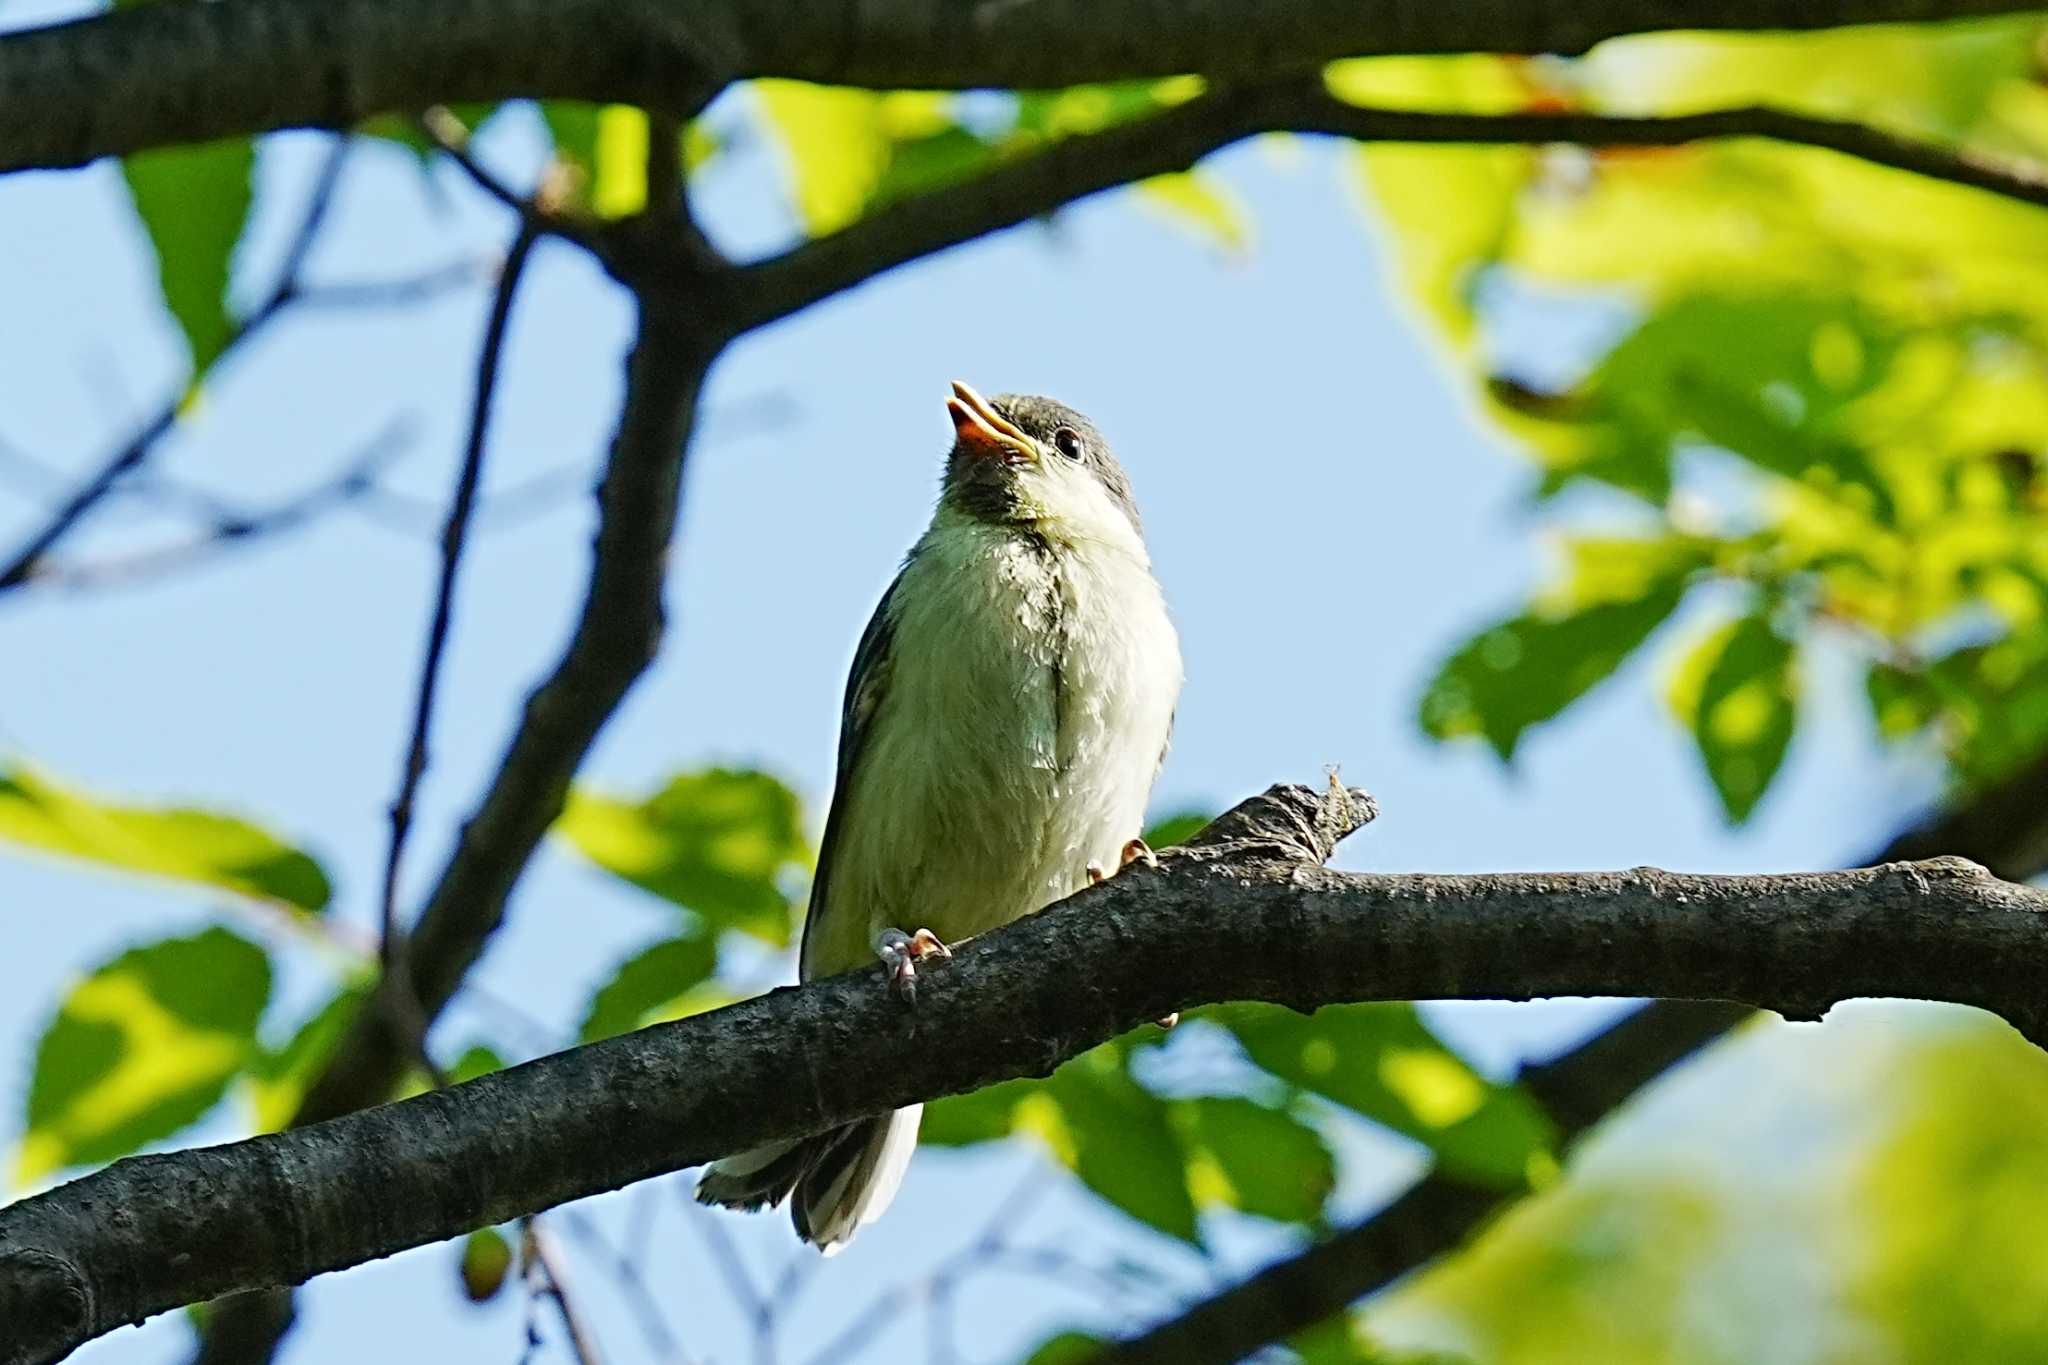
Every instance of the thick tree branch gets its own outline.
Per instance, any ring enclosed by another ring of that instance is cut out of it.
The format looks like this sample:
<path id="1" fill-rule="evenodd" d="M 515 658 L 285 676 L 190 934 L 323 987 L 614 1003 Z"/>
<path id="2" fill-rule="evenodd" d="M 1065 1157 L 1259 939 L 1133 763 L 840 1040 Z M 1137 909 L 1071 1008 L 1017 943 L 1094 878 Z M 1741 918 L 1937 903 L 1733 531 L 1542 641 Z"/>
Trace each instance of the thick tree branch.
<path id="1" fill-rule="evenodd" d="M 596 736 L 653 658 L 664 624 L 663 594 L 687 444 L 705 371 L 732 332 L 715 282 L 706 276 L 701 257 L 683 265 L 702 286 L 651 297 L 642 290 L 639 332 L 627 366 L 627 395 L 598 497 L 599 519 L 590 582 L 575 630 L 554 671 L 530 696 L 507 752 L 405 942 L 390 985 L 356 1019 L 300 1105 L 293 1126 L 311 1124 L 382 1102 L 395 1090 L 435 1020 L 502 921 L 507 899 L 538 843 L 561 810 L 572 777 Z M 268 1359 L 277 1342 L 254 1325 L 264 1320 L 287 1328 L 292 1319 L 271 1294 L 244 1294 L 217 1304 L 200 1359 L 241 1364 Z M 224 1328 L 241 1346 L 231 1355 L 211 1339 Z M 493 327 L 511 300 L 502 289 L 493 304 Z M 520 234 L 524 243 L 536 229 L 530 218 Z M 488 400 L 479 374 L 479 403 Z"/>
<path id="2" fill-rule="evenodd" d="M 1052 1067 L 1091 1046 L 1165 1012 L 1228 999 L 1262 999 L 1304 1009 L 1347 1000 L 1656 994 L 1734 999 L 1811 1018 L 1845 996 L 1918 996 L 1998 1009 L 2038 1040 L 2048 1022 L 2048 893 L 2000 881 L 1954 858 L 1837 873 L 1733 877 L 1631 872 L 1466 876 L 1342 874 L 1320 867 L 1337 840 L 1372 814 L 1363 793 L 1279 787 L 1236 808 L 1155 870 L 1133 869 L 1046 912 L 964 945 L 909 1012 L 861 971 L 550 1057 L 445 1091 L 226 1146 L 131 1159 L 0 1211 L 0 1365 L 52 1362 L 92 1336 L 200 1296 L 298 1280 L 689 1165 L 732 1150 Z M 905 1048 L 918 1036 L 945 1037 L 945 1048 Z"/>
<path id="3" fill-rule="evenodd" d="M 898 0 L 885 4 L 656 0 L 222 0 L 206 5 L 143 6 L 0 39 L 0 170 L 64 166 L 159 145 L 299 126 L 346 128 L 374 113 L 416 111 L 434 104 L 538 96 L 626 102 L 688 118 L 734 77 L 780 76 L 876 87 L 1037 87 L 1186 72 L 1239 76 L 1301 70 L 1347 55 L 1480 51 L 1577 53 L 1610 36 L 1669 29 L 1799 29 L 2006 14 L 2033 8 L 2023 0 L 1573 0 L 1423 6 L 1398 0 L 1309 0 L 1270 6 L 1243 0 L 1027 0 Z"/>
<path id="4" fill-rule="evenodd" d="M 1578 144 L 1590 147 L 1672 147 L 1706 140 L 1751 137 L 1832 150 L 1876 164 L 2048 206 L 2048 169 L 2000 163 L 1859 124 L 1752 106 L 1665 117 L 1569 113 L 1459 114 L 1365 107 L 1338 100 L 1315 78 L 1274 84 L 1222 89 L 1148 117 L 1063 141 L 957 185 L 897 201 L 848 228 L 747 269 L 750 325 L 770 322 L 920 257 L 1047 214 L 1087 195 L 1185 168 L 1224 146 L 1260 133 L 1290 131 L 1363 141 L 1421 144 Z"/>
<path id="5" fill-rule="evenodd" d="M 1454 1250 L 1522 1195 L 1478 1189 L 1434 1171 L 1374 1215 L 1269 1267 L 1100 1354 L 1097 1365 L 1229 1365 L 1261 1347 L 1316 1325 L 1427 1262 Z M 1695 1000 L 1655 1000 L 1552 1061 L 1524 1068 L 1520 1077 L 1570 1142 L 1613 1113 L 1672 1066 L 1719 1039 L 1754 1014 L 1746 1005 Z M 1979 863 L 2000 878 L 2021 882 L 2048 869 L 2048 752 L 1989 788 L 1947 806 L 1900 835 L 1871 861 L 1876 864 L 1958 856 Z"/>

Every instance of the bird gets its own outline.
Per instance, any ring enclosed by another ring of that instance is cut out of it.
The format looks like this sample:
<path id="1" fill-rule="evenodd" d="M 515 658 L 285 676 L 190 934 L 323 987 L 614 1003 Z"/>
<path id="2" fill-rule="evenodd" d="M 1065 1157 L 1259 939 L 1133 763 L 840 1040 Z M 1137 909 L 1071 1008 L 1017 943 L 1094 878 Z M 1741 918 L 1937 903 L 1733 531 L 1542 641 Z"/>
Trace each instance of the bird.
<path id="1" fill-rule="evenodd" d="M 1152 566 L 1129 478 L 1095 424 L 1052 398 L 1005 393 L 989 399 L 957 381 L 945 403 L 954 431 L 930 525 L 909 552 L 861 635 L 844 693 L 835 780 L 798 952 L 804 982 L 880 962 L 885 985 L 914 1010 L 918 973 L 940 970 L 956 943 L 1043 908 L 1151 853 L 1141 838 L 1144 811 L 1170 739 L 1184 672 L 1180 644 Z M 695 1197 L 708 1204 L 752 1211 L 789 1202 L 797 1235 L 830 1256 L 885 1210 L 901 1184 L 916 1144 L 922 1106 L 911 1106 L 802 1139 L 769 1144 L 715 1161 L 700 1178 Z"/>

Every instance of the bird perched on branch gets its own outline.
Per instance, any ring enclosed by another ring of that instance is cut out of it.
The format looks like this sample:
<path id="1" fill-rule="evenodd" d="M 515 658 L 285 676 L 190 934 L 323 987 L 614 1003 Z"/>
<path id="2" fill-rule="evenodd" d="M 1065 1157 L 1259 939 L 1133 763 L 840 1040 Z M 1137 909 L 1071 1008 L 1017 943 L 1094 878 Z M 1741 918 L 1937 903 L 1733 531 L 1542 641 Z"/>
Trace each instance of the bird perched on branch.
<path id="1" fill-rule="evenodd" d="M 1045 397 L 1002 395 L 990 401 L 958 382 L 946 404 L 955 432 L 934 517 L 875 611 L 859 643 L 845 695 L 836 780 L 803 935 L 799 975 L 809 981 L 880 959 L 887 983 L 914 1009 L 916 982 L 954 943 L 1044 907 L 1142 855 L 1142 812 L 1165 751 L 1183 675 L 1178 641 L 1153 574 L 1128 479 L 1100 432 L 1081 414 Z M 771 1144 L 714 1162 L 698 1183 L 699 1201 L 752 1210 L 791 1200 L 798 1235 L 830 1254 L 881 1213 L 899 1186 L 916 1142 L 921 1105 L 801 1140 Z"/>

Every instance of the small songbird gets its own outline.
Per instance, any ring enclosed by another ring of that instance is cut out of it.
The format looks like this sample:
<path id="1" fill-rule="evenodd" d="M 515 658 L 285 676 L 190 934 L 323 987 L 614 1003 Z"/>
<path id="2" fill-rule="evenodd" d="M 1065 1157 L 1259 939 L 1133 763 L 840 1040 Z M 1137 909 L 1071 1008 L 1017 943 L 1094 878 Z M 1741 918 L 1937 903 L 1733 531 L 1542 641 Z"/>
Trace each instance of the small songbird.
<path id="1" fill-rule="evenodd" d="M 1178 641 L 1153 574 L 1128 479 L 1100 432 L 1081 414 L 1045 397 L 1002 395 L 990 401 L 957 381 L 946 404 L 955 432 L 934 517 L 877 607 L 859 643 L 844 697 L 837 773 L 801 945 L 799 975 L 809 981 L 881 959 L 887 981 L 914 1009 L 917 974 L 954 943 L 1040 909 L 1146 853 L 1139 836 L 1146 803 L 1168 742 L 1183 673 Z M 716 1161 L 699 1180 L 699 1201 L 755 1210 L 790 1199 L 797 1234 L 830 1255 L 884 1210 L 901 1182 L 916 1142 L 921 1105 L 797 1141 L 772 1144 Z"/>

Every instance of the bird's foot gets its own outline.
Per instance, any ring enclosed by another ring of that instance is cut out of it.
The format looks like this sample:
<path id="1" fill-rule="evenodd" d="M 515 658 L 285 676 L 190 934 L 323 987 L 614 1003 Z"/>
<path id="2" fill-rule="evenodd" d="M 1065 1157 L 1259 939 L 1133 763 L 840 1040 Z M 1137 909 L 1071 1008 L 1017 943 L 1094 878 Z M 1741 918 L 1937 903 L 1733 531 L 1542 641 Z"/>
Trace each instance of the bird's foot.
<path id="1" fill-rule="evenodd" d="M 952 950 L 931 930 L 923 927 L 910 934 L 891 926 L 877 936 L 876 947 L 890 991 L 911 1005 L 915 1004 L 919 964 L 934 958 L 946 961 L 953 956 Z"/>
<path id="2" fill-rule="evenodd" d="M 1120 850 L 1118 871 L 1122 870 L 1135 862 L 1141 862 L 1150 867 L 1159 867 L 1158 857 L 1143 838 L 1133 838 L 1125 843 Z M 1100 862 L 1092 860 L 1086 866 L 1087 877 L 1090 885 L 1100 884 L 1113 874 L 1106 872 Z"/>

